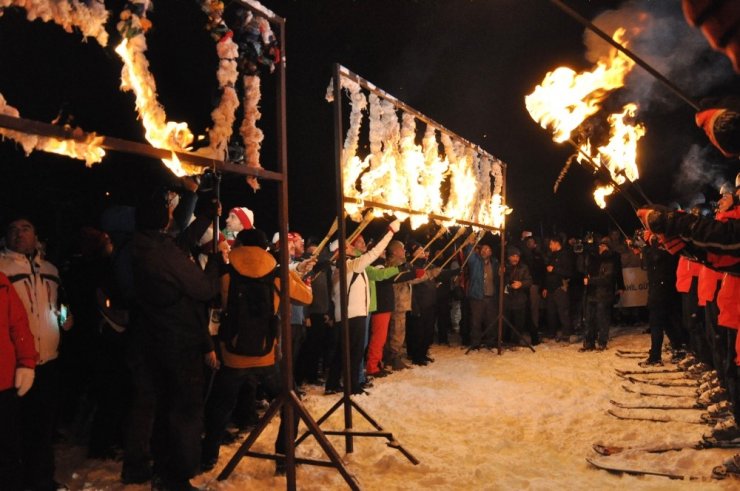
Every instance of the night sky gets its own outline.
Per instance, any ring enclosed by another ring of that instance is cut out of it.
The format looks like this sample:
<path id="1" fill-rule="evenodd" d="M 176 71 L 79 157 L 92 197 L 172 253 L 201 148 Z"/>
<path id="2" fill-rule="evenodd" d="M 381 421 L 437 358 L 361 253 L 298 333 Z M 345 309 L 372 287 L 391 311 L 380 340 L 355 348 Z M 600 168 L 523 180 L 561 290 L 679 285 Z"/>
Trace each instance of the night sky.
<path id="1" fill-rule="evenodd" d="M 537 234 L 563 230 L 576 235 L 588 230 L 607 231 L 611 219 L 592 202 L 593 178 L 582 168 L 572 168 L 555 196 L 551 187 L 572 150 L 552 142 L 549 133 L 532 121 L 524 106 L 524 98 L 549 70 L 564 64 L 580 70 L 592 67 L 585 57 L 582 27 L 544 0 L 263 0 L 266 6 L 287 19 L 288 150 L 290 194 L 290 227 L 307 235 L 322 235 L 333 219 L 335 202 L 332 106 L 323 99 L 334 62 L 339 62 L 461 136 L 481 146 L 508 164 L 507 199 L 514 211 L 506 226 L 512 230 L 533 229 Z M 114 26 L 123 1 L 105 2 L 114 15 L 107 26 L 112 38 L 105 50 L 93 41 L 82 43 L 79 33 L 69 34 L 56 25 L 27 21 L 21 11 L 10 8 L 0 20 L 0 93 L 26 117 L 50 122 L 65 103 L 83 130 L 144 142 L 142 129 L 136 118 L 133 95 L 119 91 L 120 62 L 113 50 L 119 39 Z M 102 164 L 88 170 L 78 161 L 36 152 L 27 158 L 14 144 L 0 142 L 0 169 L 3 179 L 0 207 L 1 221 L 20 211 L 32 214 L 49 240 L 63 242 L 82 224 L 95 224 L 101 210 L 112 204 L 131 204 L 165 173 L 157 161 L 109 152 Z M 149 59 L 158 84 L 159 99 L 171 121 L 187 121 L 195 134 L 205 133 L 214 101 L 216 56 L 213 43 L 204 29 L 205 18 L 195 1 L 154 0 L 153 29 L 148 33 Z M 641 186 L 654 202 L 678 201 L 697 189 L 714 199 L 712 187 L 700 182 L 690 189 L 675 186 L 681 163 L 692 144 L 698 144 L 707 165 L 730 178 L 738 167 L 707 147 L 705 135 L 693 125 L 693 109 L 676 102 L 655 106 L 640 116 L 649 133 L 640 143 Z M 277 230 L 275 185 L 268 182 L 255 195 L 238 176 L 226 176 L 223 187 L 224 207 L 245 205 L 256 211 L 256 225 L 270 233 Z M 263 76 L 262 128 L 266 134 L 262 166 L 274 170 L 274 76 Z M 624 2 L 569 0 L 569 4 L 589 19 Z M 637 223 L 624 199 L 617 197 L 609 201 L 609 211 L 625 229 L 633 230 Z M 738 89 L 737 77 L 703 88 L 697 98 Z M 673 97 L 658 86 L 653 90 L 665 100 Z M 679 12 L 678 0 L 664 2 Z"/>

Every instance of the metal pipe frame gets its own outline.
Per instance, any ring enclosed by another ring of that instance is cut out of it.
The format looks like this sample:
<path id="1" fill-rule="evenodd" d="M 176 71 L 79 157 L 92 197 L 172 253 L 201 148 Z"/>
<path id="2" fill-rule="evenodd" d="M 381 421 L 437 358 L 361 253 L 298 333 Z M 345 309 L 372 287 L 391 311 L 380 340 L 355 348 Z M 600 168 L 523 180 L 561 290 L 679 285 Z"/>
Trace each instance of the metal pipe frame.
<path id="1" fill-rule="evenodd" d="M 412 215 L 422 215 L 427 216 L 431 219 L 446 222 L 454 222 L 454 225 L 477 227 L 478 228 L 497 233 L 502 231 L 504 227 L 495 227 L 467 220 L 461 220 L 446 216 L 414 210 L 409 208 L 396 206 L 373 201 L 365 200 L 343 196 L 343 202 L 348 203 L 363 204 L 369 207 L 383 209 L 391 211 L 406 213 Z"/>
<path id="2" fill-rule="evenodd" d="M 247 176 L 252 176 L 268 180 L 283 181 L 283 174 L 263 169 L 210 158 L 195 153 L 157 148 L 148 144 L 86 132 L 68 127 L 63 127 L 28 119 L 14 117 L 0 114 L 0 127 L 24 133 L 62 140 L 69 140 L 84 143 L 88 143 L 96 139 L 101 139 L 95 142 L 104 149 L 158 159 L 164 159 L 171 158 L 174 153 L 180 161 L 196 166 L 207 168 L 212 168 L 218 171 Z"/>
<path id="3" fill-rule="evenodd" d="M 244 456 L 280 460 L 285 459 L 286 467 L 286 488 L 291 491 L 296 491 L 296 481 L 295 464 L 299 462 L 311 465 L 329 466 L 337 468 L 351 490 L 360 490 L 359 484 L 347 469 L 340 456 L 302 403 L 294 390 L 292 332 L 290 324 L 290 290 L 289 269 L 290 259 L 287 247 L 280 247 L 280 275 L 282 288 L 280 289 L 281 345 L 282 350 L 281 371 L 283 385 L 281 394 L 273 403 L 258 424 L 218 476 L 218 480 L 226 480 Z M 285 19 L 275 15 L 268 19 L 274 25 L 278 27 L 281 58 L 277 72 L 277 145 L 281 174 L 283 178 L 280 182 L 278 197 L 279 205 L 279 232 L 281 237 L 287 237 L 288 229 L 288 191 L 286 90 Z M 283 410 L 282 418 L 286 419 L 285 443 L 286 451 L 285 455 L 267 454 L 249 451 L 251 447 L 273 417 L 278 414 L 278 408 Z M 293 420 L 299 417 L 302 419 L 331 462 L 317 461 L 310 459 L 295 459 L 296 437 Z M 265 15 L 265 13 L 249 4 L 241 2 L 248 8 L 259 15 Z M 344 223 L 340 219 L 340 227 Z"/>
<path id="4" fill-rule="evenodd" d="M 341 85 L 340 81 L 342 77 L 357 83 L 363 88 L 376 95 L 391 102 L 395 107 L 411 114 L 416 118 L 433 127 L 441 132 L 448 134 L 451 138 L 459 140 L 469 147 L 474 149 L 478 152 L 496 160 L 499 160 L 478 145 L 473 143 L 451 131 L 422 113 L 408 105 L 394 96 L 379 88 L 372 83 L 342 65 L 339 65 L 339 75 L 334 78 L 336 85 Z M 335 101 L 337 96 L 335 88 Z M 504 166 L 507 164 L 500 162 Z"/>

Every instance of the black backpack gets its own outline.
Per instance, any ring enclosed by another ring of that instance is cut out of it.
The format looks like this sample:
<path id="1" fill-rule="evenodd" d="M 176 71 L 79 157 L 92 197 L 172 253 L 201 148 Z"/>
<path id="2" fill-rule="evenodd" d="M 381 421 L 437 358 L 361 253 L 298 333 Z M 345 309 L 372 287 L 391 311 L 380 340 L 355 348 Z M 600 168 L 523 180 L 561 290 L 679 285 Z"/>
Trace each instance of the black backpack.
<path id="1" fill-rule="evenodd" d="M 230 267 L 230 280 L 227 306 L 219 332 L 219 337 L 225 344 L 226 349 L 231 353 L 244 356 L 266 356 L 272 349 L 277 335 L 279 322 L 274 310 L 273 300 L 275 291 L 274 279 L 276 275 L 274 271 L 260 278 L 254 278 L 243 276 Z"/>

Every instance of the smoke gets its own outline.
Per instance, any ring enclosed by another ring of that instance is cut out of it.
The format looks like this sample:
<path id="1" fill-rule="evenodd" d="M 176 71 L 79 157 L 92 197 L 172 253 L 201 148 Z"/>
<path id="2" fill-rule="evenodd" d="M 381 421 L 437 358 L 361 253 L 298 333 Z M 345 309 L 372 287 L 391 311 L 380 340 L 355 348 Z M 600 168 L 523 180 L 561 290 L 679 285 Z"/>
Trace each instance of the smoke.
<path id="1" fill-rule="evenodd" d="M 593 19 L 594 24 L 610 35 L 619 27 L 627 28 L 627 47 L 674 83 L 681 91 L 698 101 L 715 87 L 732 79 L 734 75 L 728 58 L 711 50 L 707 42 L 698 30 L 690 27 L 685 20 L 678 0 L 629 0 L 617 10 L 610 10 Z M 684 102 L 639 66 L 635 66 L 627 79 L 622 98 L 639 103 L 642 111 L 654 109 L 663 110 L 671 109 Z M 583 37 L 587 48 L 587 60 L 594 62 L 612 47 L 588 29 Z"/>
<path id="2" fill-rule="evenodd" d="M 717 191 L 727 180 L 724 175 L 725 165 L 711 162 L 711 155 L 717 153 L 710 147 L 701 147 L 698 145 L 692 145 L 681 163 L 677 176 L 673 184 L 673 191 L 679 196 L 682 203 L 686 203 L 692 200 L 693 197 L 702 192 L 705 187 L 710 186 Z"/>

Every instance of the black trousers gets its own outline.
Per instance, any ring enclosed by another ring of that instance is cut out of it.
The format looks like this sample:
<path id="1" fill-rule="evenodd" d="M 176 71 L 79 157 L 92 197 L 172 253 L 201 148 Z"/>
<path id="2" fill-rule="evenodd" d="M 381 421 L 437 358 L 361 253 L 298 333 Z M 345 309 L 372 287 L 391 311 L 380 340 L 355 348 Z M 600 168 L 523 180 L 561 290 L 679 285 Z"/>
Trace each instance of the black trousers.
<path id="1" fill-rule="evenodd" d="M 364 341 L 366 320 L 366 316 L 348 318 L 349 337 L 350 365 L 350 385 L 353 392 L 359 391 L 359 375 L 361 367 L 364 349 Z M 333 358 L 326 381 L 326 389 L 338 389 L 341 375 L 343 374 L 342 365 L 344 350 L 342 343 L 340 334 L 338 349 Z M 341 323 L 337 323 L 336 327 L 338 332 L 341 328 Z"/>
<path id="2" fill-rule="evenodd" d="M 588 300 L 586 307 L 586 320 L 584 341 L 583 343 L 584 347 L 593 348 L 597 340 L 600 345 L 606 347 L 609 337 L 609 331 L 611 316 L 612 302 L 608 301 Z"/>
<path id="3" fill-rule="evenodd" d="M 98 339 L 99 343 L 95 356 L 93 380 L 91 391 L 91 397 L 95 403 L 96 408 L 91 428 L 88 455 L 92 457 L 110 457 L 113 448 L 122 444 L 123 440 L 126 414 L 130 399 L 130 380 L 125 365 L 125 354 L 124 335 L 104 326 L 101 334 Z"/>
<path id="4" fill-rule="evenodd" d="M 328 337 L 332 334 L 328 331 L 332 328 L 328 325 L 324 314 L 311 314 L 310 317 L 311 326 L 306 328 L 306 335 L 297 364 L 299 368 L 296 371 L 296 383 L 299 384 L 306 382 L 312 383 L 317 381 L 320 376 L 319 367 L 322 359 L 325 366 L 328 358 L 326 354 L 329 342 Z"/>
<path id="5" fill-rule="evenodd" d="M 682 303 L 682 327 L 685 335 L 689 342 L 689 346 L 691 350 L 699 360 L 710 365 L 712 364 L 712 356 L 704 325 L 704 308 L 698 305 L 698 278 L 693 277 L 689 292 L 681 293 Z"/>
<path id="6" fill-rule="evenodd" d="M 27 394 L 20 399 L 21 442 L 22 448 L 23 476 L 24 488 L 45 488 L 53 485 L 55 468 L 52 441 L 58 405 L 59 371 L 58 362 L 55 360 L 36 367 L 33 386 Z"/>
<path id="7" fill-rule="evenodd" d="M 410 359 L 414 362 L 423 362 L 428 355 L 428 350 L 433 340 L 434 332 L 434 326 L 436 314 L 436 305 L 432 305 L 422 309 L 419 315 L 412 313 L 407 317 L 406 336 L 407 351 Z"/>
<path id="8" fill-rule="evenodd" d="M 736 343 L 738 331 L 734 329 L 726 329 L 727 333 L 727 354 L 724 366 L 726 385 L 728 392 L 729 399 L 733 407 L 733 414 L 736 421 L 740 421 L 740 368 L 735 361 L 737 356 L 736 347 Z"/>
<path id="9" fill-rule="evenodd" d="M 569 314 L 570 298 L 567 292 L 561 288 L 553 290 L 548 290 L 546 301 L 546 308 L 548 328 L 548 334 L 553 337 L 557 335 L 558 322 L 564 336 L 570 336 L 572 333 L 572 327 Z"/>
<path id="10" fill-rule="evenodd" d="M 204 383 L 203 356 L 199 347 L 176 350 L 160 350 L 150 361 L 154 378 L 157 401 L 157 408 L 152 437 L 152 454 L 156 471 L 168 480 L 177 481 L 193 477 L 200 471 L 201 439 L 203 424 L 203 403 Z"/>
<path id="11" fill-rule="evenodd" d="M 202 448 L 202 458 L 204 462 L 217 459 L 219 454 L 219 448 L 222 436 L 236 403 L 238 395 L 243 386 L 248 385 L 255 389 L 259 384 L 270 399 L 274 399 L 279 395 L 282 386 L 278 364 L 270 366 L 239 369 L 223 366 L 217 373 L 213 389 L 206 408 L 205 417 L 205 435 Z M 275 444 L 276 453 L 285 454 L 285 419 L 281 409 L 281 424 Z M 298 421 L 297 415 L 294 424 L 294 434 L 297 429 Z"/>
<path id="12" fill-rule="evenodd" d="M 479 346 L 482 344 L 492 346 L 497 344 L 498 335 L 495 327 L 498 316 L 498 304 L 496 296 L 488 296 L 481 299 L 469 298 L 470 310 L 470 334 L 471 346 Z"/>
<path id="13" fill-rule="evenodd" d="M 129 416 L 124 459 L 124 467 L 138 470 L 148 466 L 150 442 L 155 471 L 166 480 L 177 481 L 192 478 L 200 470 L 201 438 L 203 423 L 203 392 L 204 384 L 203 357 L 199 347 L 156 347 L 145 343 L 130 351 L 129 366 L 132 372 L 133 386 L 132 408 Z"/>
<path id="14" fill-rule="evenodd" d="M 449 334 L 452 329 L 451 308 L 451 299 L 449 295 L 441 295 L 437 297 L 436 312 L 436 319 L 437 341 L 440 344 L 449 344 Z"/>
<path id="15" fill-rule="evenodd" d="M 520 335 L 524 333 L 525 328 L 528 326 L 526 305 L 520 308 L 507 308 L 505 311 L 505 317 L 514 327 L 517 330 L 515 331 L 504 321 L 504 340 L 516 343 L 521 343 Z M 530 333 L 532 344 L 538 344 L 539 340 L 537 330 L 530 327 Z"/>
<path id="16" fill-rule="evenodd" d="M 675 349 L 682 348 L 684 344 L 683 339 L 680 334 L 680 330 L 678 325 L 680 321 L 677 317 L 678 306 L 670 302 L 657 302 L 649 307 L 649 317 L 651 336 L 651 347 L 649 357 L 651 361 L 660 361 L 664 334 L 668 336 L 671 346 Z"/>
<path id="17" fill-rule="evenodd" d="M 15 388 L 0 391 L 0 487 L 8 491 L 17 491 L 21 489 L 21 451 L 19 417 L 19 399 Z"/>

